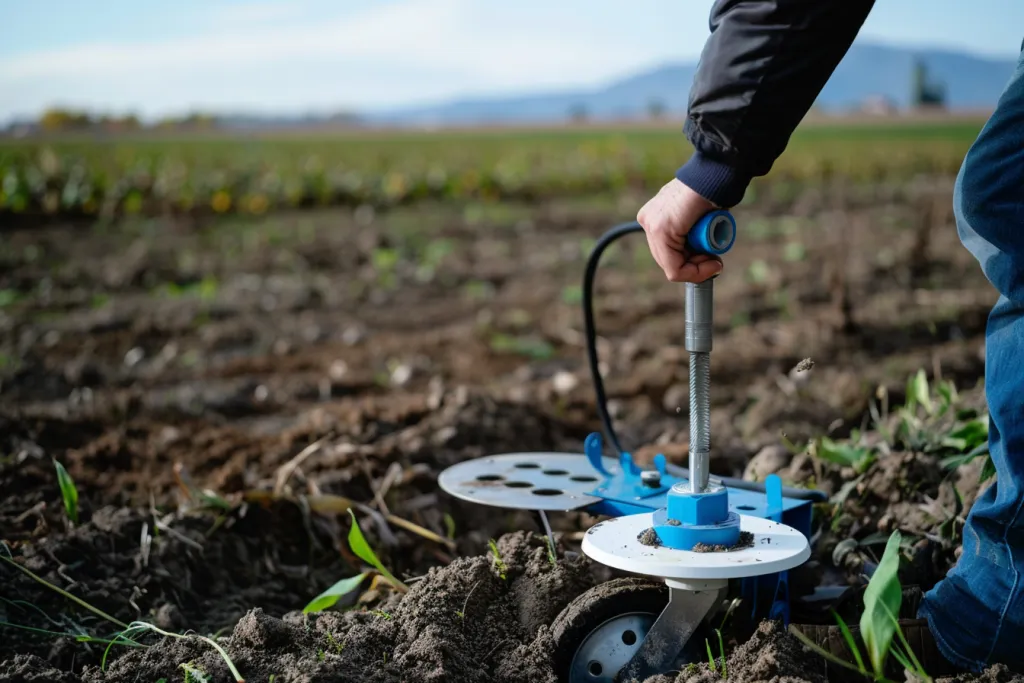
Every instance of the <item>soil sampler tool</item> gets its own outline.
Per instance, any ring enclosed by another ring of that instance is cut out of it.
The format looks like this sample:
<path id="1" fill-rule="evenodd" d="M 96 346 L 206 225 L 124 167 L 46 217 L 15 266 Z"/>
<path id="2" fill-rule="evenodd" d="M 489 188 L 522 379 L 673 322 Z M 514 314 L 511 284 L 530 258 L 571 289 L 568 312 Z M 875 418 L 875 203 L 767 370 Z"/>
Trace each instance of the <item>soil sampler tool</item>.
<path id="1" fill-rule="evenodd" d="M 761 483 L 710 475 L 710 353 L 712 349 L 714 279 L 685 285 L 684 345 L 689 354 L 689 461 L 686 469 L 670 465 L 662 454 L 655 456 L 650 469 L 643 469 L 621 448 L 611 423 L 597 360 L 591 293 L 600 253 L 615 239 L 643 228 L 635 221 L 612 228 L 597 243 L 588 261 L 583 290 L 588 356 L 602 423 L 619 457 L 605 456 L 601 434 L 593 433 L 585 439 L 584 454 L 547 452 L 512 453 L 483 457 L 454 465 L 439 474 L 439 486 L 458 498 L 490 506 L 540 511 L 546 526 L 544 511 L 581 511 L 608 517 L 585 532 L 581 550 L 595 561 L 636 577 L 618 578 L 589 590 L 570 604 L 551 627 L 557 641 L 556 662 L 561 678 L 570 683 L 597 683 L 636 680 L 681 669 L 693 661 L 707 661 L 706 642 L 713 618 L 728 604 L 730 593 L 742 596 L 752 618 L 779 618 L 788 622 L 790 599 L 786 572 L 808 560 L 812 503 L 826 499 L 820 491 L 785 488 L 775 474 Z M 722 256 L 734 245 L 737 224 L 729 211 L 714 211 L 704 216 L 688 233 L 689 251 Z"/>

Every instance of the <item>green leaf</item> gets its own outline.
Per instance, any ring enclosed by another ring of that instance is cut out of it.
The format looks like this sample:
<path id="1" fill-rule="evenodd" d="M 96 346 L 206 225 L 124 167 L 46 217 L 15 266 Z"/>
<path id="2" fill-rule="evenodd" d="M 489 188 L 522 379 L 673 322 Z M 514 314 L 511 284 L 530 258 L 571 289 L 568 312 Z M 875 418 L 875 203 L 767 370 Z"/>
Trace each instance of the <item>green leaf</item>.
<path id="1" fill-rule="evenodd" d="M 340 580 L 317 596 L 304 607 L 303 612 L 305 614 L 319 612 L 329 608 L 336 604 L 339 599 L 359 588 L 368 573 L 364 572 L 357 575 Z"/>
<path id="2" fill-rule="evenodd" d="M 58 461 L 54 460 L 59 486 L 66 511 L 69 518 L 73 523 L 78 524 L 78 496 L 76 487 L 72 479 L 62 464 Z"/>
<path id="3" fill-rule="evenodd" d="M 978 456 L 984 455 L 988 455 L 988 440 L 980 444 L 967 453 L 950 456 L 940 460 L 940 465 L 944 468 L 952 470 L 969 463 Z"/>
<path id="4" fill-rule="evenodd" d="M 490 345 L 492 350 L 498 353 L 513 353 L 525 356 L 535 360 L 545 360 L 551 358 L 556 350 L 544 339 L 534 336 L 514 336 L 501 333 L 497 333 L 491 338 Z"/>
<path id="5" fill-rule="evenodd" d="M 455 535 L 456 531 L 456 527 L 454 519 L 450 514 L 446 512 L 443 517 L 446 528 L 446 535 L 450 540 L 454 540 Z"/>
<path id="6" fill-rule="evenodd" d="M 944 445 L 948 442 L 957 442 L 960 444 L 952 447 L 962 451 L 970 450 L 987 443 L 989 431 L 989 428 L 987 416 L 969 421 L 956 430 L 950 433 L 943 441 Z"/>
<path id="7" fill-rule="evenodd" d="M 982 471 L 979 478 L 979 483 L 984 482 L 996 475 L 996 469 L 990 455 L 985 461 Z"/>
<path id="8" fill-rule="evenodd" d="M 882 675 L 896 627 L 889 615 L 899 613 L 902 598 L 902 594 L 898 576 L 901 536 L 899 531 L 894 531 L 890 537 L 880 562 L 864 593 L 864 610 L 860 622 L 860 629 L 873 670 L 878 677 Z"/>
<path id="9" fill-rule="evenodd" d="M 359 526 L 353 510 L 349 507 L 349 512 L 352 519 L 352 524 L 348 536 L 349 545 L 352 551 L 361 559 L 374 567 L 397 588 L 404 591 L 408 588 L 389 572 L 383 565 L 377 557 L 363 535 Z"/>
<path id="10" fill-rule="evenodd" d="M 821 437 L 816 452 L 820 458 L 838 465 L 851 467 L 862 472 L 870 462 L 870 449 L 852 446 L 847 443 L 838 443 L 826 437 Z"/>
<path id="11" fill-rule="evenodd" d="M 934 413 L 934 407 L 931 401 L 928 382 L 925 372 L 922 368 L 908 381 L 907 392 L 906 407 L 912 410 L 915 405 L 921 405 L 929 415 Z"/>

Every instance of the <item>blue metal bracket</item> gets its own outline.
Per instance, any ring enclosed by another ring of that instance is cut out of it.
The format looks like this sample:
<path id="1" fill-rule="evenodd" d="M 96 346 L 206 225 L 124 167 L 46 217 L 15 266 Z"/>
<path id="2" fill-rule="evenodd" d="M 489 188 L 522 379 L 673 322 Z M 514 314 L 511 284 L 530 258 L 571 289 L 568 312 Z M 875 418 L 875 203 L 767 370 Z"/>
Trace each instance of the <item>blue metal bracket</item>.
<path id="1" fill-rule="evenodd" d="M 642 469 L 636 465 L 629 453 L 623 453 L 620 458 L 621 473 L 608 473 L 601 463 L 603 445 L 600 433 L 592 433 L 586 438 L 584 448 L 587 457 L 594 468 L 605 477 L 589 494 L 601 500 L 585 509 L 592 514 L 616 517 L 626 515 L 655 512 L 657 533 L 671 545 L 692 545 L 692 538 L 673 538 L 678 532 L 669 530 L 670 539 L 662 536 L 668 519 L 658 521 L 657 516 L 667 517 L 669 490 L 678 482 L 688 489 L 689 479 L 669 474 L 664 454 L 656 454 L 654 466 L 660 476 L 657 486 L 648 486 L 641 478 Z M 810 540 L 813 502 L 809 500 L 785 497 L 781 479 L 775 474 L 766 477 L 764 493 L 726 486 L 729 515 L 748 515 L 772 520 L 794 528 Z M 740 594 L 751 603 L 752 618 L 760 612 L 759 595 L 772 596 L 771 605 L 767 607 L 767 617 L 788 623 L 790 613 L 788 571 L 740 580 Z"/>

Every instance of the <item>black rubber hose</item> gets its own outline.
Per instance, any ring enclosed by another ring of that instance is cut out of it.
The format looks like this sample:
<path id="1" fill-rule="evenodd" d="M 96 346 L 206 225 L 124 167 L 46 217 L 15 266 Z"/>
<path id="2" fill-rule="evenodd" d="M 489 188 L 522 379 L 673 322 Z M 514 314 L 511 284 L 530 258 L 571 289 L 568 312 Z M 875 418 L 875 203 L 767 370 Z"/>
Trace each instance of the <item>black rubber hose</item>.
<path id="1" fill-rule="evenodd" d="M 635 232 L 643 232 L 643 227 L 636 221 L 615 226 L 602 235 L 591 252 L 586 265 L 582 290 L 582 301 L 585 329 L 585 338 L 589 364 L 596 396 L 597 407 L 607 439 L 612 443 L 618 453 L 622 453 L 623 449 L 614 430 L 607 405 L 607 400 L 600 371 L 596 346 L 596 333 L 593 308 L 593 283 L 600 257 L 608 245 L 624 235 Z"/>
<path id="2" fill-rule="evenodd" d="M 636 221 L 615 225 L 598 239 L 587 260 L 582 289 L 582 302 L 585 330 L 585 341 L 591 375 L 596 397 L 596 404 L 606 437 L 614 447 L 617 453 L 621 455 L 624 451 L 614 429 L 607 405 L 607 399 L 600 371 L 596 346 L 596 332 L 593 307 L 593 284 L 601 256 L 607 247 L 616 240 L 627 234 L 643 231 L 643 227 Z M 765 493 L 765 484 L 735 478 L 713 476 L 712 478 L 729 487 Z M 787 497 L 825 502 L 829 499 L 824 492 L 816 490 L 783 487 L 783 494 Z M 681 468 L 671 468 L 683 476 L 689 477 L 688 469 Z"/>

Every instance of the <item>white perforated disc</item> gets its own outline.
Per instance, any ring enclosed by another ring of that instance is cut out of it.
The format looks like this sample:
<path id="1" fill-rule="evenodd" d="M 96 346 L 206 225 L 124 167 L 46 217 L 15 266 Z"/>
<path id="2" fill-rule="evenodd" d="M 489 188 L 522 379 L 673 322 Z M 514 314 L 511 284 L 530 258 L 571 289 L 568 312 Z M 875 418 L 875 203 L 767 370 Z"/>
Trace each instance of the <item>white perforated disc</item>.
<path id="1" fill-rule="evenodd" d="M 754 546 L 743 550 L 703 553 L 644 545 L 638 540 L 638 536 L 653 525 L 653 513 L 643 513 L 614 518 L 600 522 L 586 532 L 582 545 L 583 552 L 600 563 L 626 571 L 671 579 L 732 579 L 780 572 L 802 564 L 811 555 L 807 539 L 797 529 L 762 518 L 740 515 L 741 530 L 754 534 Z"/>
<path id="2" fill-rule="evenodd" d="M 565 511 L 581 508 L 597 502 L 602 499 L 586 494 L 602 483 L 604 477 L 592 467 L 584 454 L 537 452 L 533 453 L 514 453 L 483 457 L 463 462 L 450 467 L 439 473 L 438 482 L 443 490 L 461 499 L 485 505 L 517 509 Z M 605 470 L 616 473 L 619 466 L 613 458 L 602 458 Z"/>

